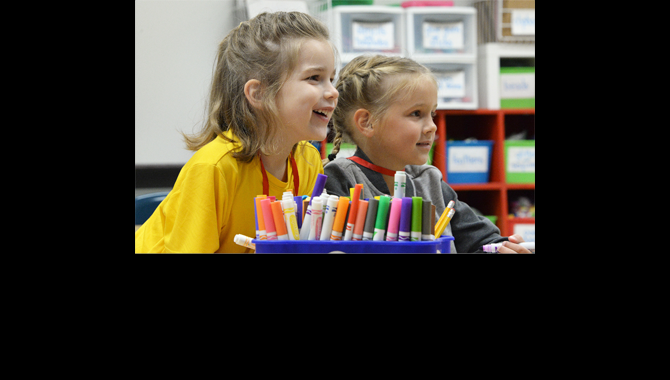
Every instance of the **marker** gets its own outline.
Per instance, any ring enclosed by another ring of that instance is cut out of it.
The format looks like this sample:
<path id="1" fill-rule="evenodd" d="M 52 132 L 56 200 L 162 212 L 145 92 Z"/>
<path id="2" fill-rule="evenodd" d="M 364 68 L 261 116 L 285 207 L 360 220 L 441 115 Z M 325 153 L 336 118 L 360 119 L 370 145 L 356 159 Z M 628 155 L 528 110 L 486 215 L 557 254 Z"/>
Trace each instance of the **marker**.
<path id="1" fill-rule="evenodd" d="M 421 241 L 422 229 L 422 207 L 423 201 L 421 197 L 412 197 L 412 209 L 410 241 Z"/>
<path id="2" fill-rule="evenodd" d="M 300 215 L 300 218 L 296 218 L 298 230 L 302 227 L 302 213 L 303 215 L 302 208 L 303 204 L 302 200 L 303 200 L 302 196 L 294 196 L 293 199 L 294 199 L 295 207 L 295 215 Z"/>
<path id="3" fill-rule="evenodd" d="M 353 192 L 350 210 L 345 233 L 343 241 L 350 241 L 352 238 L 354 228 L 360 200 L 360 194 L 362 190 L 363 186 L 362 184 L 356 184 Z"/>
<path id="4" fill-rule="evenodd" d="M 331 234 L 334 220 L 337 209 L 339 198 L 337 195 L 329 195 L 327 203 L 324 212 L 322 228 L 319 240 L 325 241 L 330 239 Z"/>
<path id="5" fill-rule="evenodd" d="M 234 242 L 239 245 L 243 246 L 247 248 L 250 248 L 255 250 L 255 245 L 256 244 L 252 243 L 252 238 L 246 236 L 241 234 L 236 234 L 234 237 Z"/>
<path id="6" fill-rule="evenodd" d="M 302 222 L 302 228 L 300 231 L 300 240 L 309 240 L 310 231 L 309 231 L 312 227 L 312 201 L 323 193 L 323 189 L 326 185 L 326 179 L 328 179 L 328 176 L 324 174 L 316 174 L 316 182 L 312 191 L 312 196 L 309 201 L 309 205 L 307 207 L 307 211 L 305 211 L 305 217 Z"/>
<path id="7" fill-rule="evenodd" d="M 322 174 L 318 174 L 309 203 L 306 209 L 305 215 L 302 224 L 302 228 L 300 231 L 300 240 L 308 240 L 309 234 L 310 234 L 312 213 L 311 207 L 313 199 L 320 196 L 323 191 L 327 177 L 327 175 Z"/>
<path id="8" fill-rule="evenodd" d="M 412 197 L 402 197 L 402 205 L 400 219 L 399 237 L 399 241 L 410 241 L 410 229 L 412 213 Z"/>
<path id="9" fill-rule="evenodd" d="M 432 203 L 428 200 L 423 200 L 422 211 L 422 230 L 421 241 L 431 241 L 430 237 L 431 227 L 431 209 Z"/>
<path id="10" fill-rule="evenodd" d="M 393 198 L 401 198 L 405 197 L 406 178 L 406 174 L 405 171 L 396 171 L 394 178 L 394 193 Z"/>
<path id="11" fill-rule="evenodd" d="M 431 241 L 434 241 L 435 239 L 434 233 L 436 224 L 436 207 L 433 203 L 433 205 L 431 205 L 431 226 L 430 230 L 431 234 Z"/>
<path id="12" fill-rule="evenodd" d="M 379 202 L 378 210 L 375 225 L 374 233 L 373 237 L 373 241 L 384 241 L 384 238 L 387 218 L 389 209 L 390 199 L 388 196 L 381 196 Z"/>
<path id="13" fill-rule="evenodd" d="M 284 222 L 285 222 L 289 240 L 300 240 L 300 235 L 297 223 L 293 201 L 287 199 L 282 201 L 283 206 Z"/>
<path id="14" fill-rule="evenodd" d="M 283 214 L 282 207 L 282 201 L 271 202 L 271 209 L 276 230 L 278 240 L 289 240 L 286 225 Z"/>
<path id="15" fill-rule="evenodd" d="M 322 220 L 323 212 L 323 203 L 320 197 L 318 197 L 313 200 L 312 205 L 312 215 L 310 229 L 308 240 L 319 240 L 321 233 Z"/>
<path id="16" fill-rule="evenodd" d="M 451 209 L 447 215 L 446 219 L 445 220 L 441 226 L 439 225 L 435 228 L 437 228 L 435 236 L 438 238 L 440 237 L 446 228 L 449 222 L 453 216 L 455 212 L 455 209 Z"/>
<path id="17" fill-rule="evenodd" d="M 398 241 L 398 231 L 399 227 L 401 210 L 402 206 L 402 199 L 398 198 L 393 198 L 391 202 L 390 214 L 389 217 L 388 230 L 386 236 L 386 241 Z"/>
<path id="18" fill-rule="evenodd" d="M 258 214 L 256 208 L 256 198 L 254 198 L 254 208 L 255 226 L 256 230 L 255 231 L 255 236 L 257 240 L 260 238 L 260 234 L 258 222 Z"/>
<path id="19" fill-rule="evenodd" d="M 375 222 L 378 209 L 379 200 L 373 198 L 368 200 L 368 209 L 364 227 L 363 236 L 363 241 L 369 241 L 373 239 L 373 235 Z"/>
<path id="20" fill-rule="evenodd" d="M 354 230 L 352 240 L 357 241 L 361 241 L 367 213 L 368 205 L 368 201 L 360 200 L 358 208 Z"/>
<path id="21" fill-rule="evenodd" d="M 265 224 L 266 232 L 267 236 L 267 240 L 277 240 L 276 231 L 274 223 L 273 214 L 271 208 L 271 200 L 266 198 L 261 200 L 261 208 L 263 212 L 263 217 Z"/>
<path id="22" fill-rule="evenodd" d="M 267 240 L 267 237 L 261 204 L 260 205 L 261 200 L 266 199 L 266 195 L 260 195 L 255 198 L 256 210 L 257 215 L 256 218 L 258 222 L 259 228 L 259 240 Z"/>
<path id="23" fill-rule="evenodd" d="M 349 199 L 345 197 L 340 197 L 338 202 L 337 209 L 331 235 L 329 240 L 338 241 L 342 239 L 342 231 L 344 226 L 346 215 L 349 205 Z"/>
<path id="24" fill-rule="evenodd" d="M 313 191 L 311 196 L 310 205 L 312 204 L 312 200 L 316 197 L 319 197 L 323 192 L 325 185 L 328 176 L 323 174 L 318 174 L 317 177 Z"/>
<path id="25" fill-rule="evenodd" d="M 496 243 L 492 244 L 485 245 L 481 248 L 485 251 L 483 252 L 497 253 L 499 249 L 502 245 L 502 243 Z M 535 251 L 535 242 L 520 242 L 522 243 L 518 243 L 518 244 L 527 249 L 533 252 Z"/>

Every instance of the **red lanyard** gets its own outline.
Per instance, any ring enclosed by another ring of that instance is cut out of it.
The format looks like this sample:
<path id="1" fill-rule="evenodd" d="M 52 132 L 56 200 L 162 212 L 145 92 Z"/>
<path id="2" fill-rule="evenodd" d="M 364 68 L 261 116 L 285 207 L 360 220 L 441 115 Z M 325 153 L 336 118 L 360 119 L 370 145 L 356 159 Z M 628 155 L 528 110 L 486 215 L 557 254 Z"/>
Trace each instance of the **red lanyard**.
<path id="1" fill-rule="evenodd" d="M 299 176 L 297 166 L 292 154 L 289 155 L 292 168 L 292 171 L 294 186 L 293 192 L 295 196 L 298 196 L 299 182 Z M 269 184 L 266 172 L 259 152 L 259 158 L 263 180 L 263 194 L 269 197 Z"/>
<path id="2" fill-rule="evenodd" d="M 396 172 L 373 164 L 361 158 L 356 156 L 352 156 L 347 158 L 361 165 L 379 173 L 390 176 L 394 176 Z"/>

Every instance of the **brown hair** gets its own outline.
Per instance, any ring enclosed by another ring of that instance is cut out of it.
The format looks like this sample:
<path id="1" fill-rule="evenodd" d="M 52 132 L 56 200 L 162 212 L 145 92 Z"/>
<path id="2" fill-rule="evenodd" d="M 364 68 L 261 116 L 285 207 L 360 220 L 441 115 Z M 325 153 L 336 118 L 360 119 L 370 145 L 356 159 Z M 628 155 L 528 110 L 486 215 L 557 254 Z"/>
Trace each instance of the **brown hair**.
<path id="1" fill-rule="evenodd" d="M 329 42 L 329 32 L 325 25 L 308 14 L 297 12 L 260 13 L 250 20 L 241 23 L 227 35 L 219 45 L 211 86 L 207 116 L 201 131 L 191 136 L 182 133 L 188 149 L 197 150 L 213 140 L 224 131 L 231 130 L 239 139 L 242 147 L 232 155 L 238 159 L 249 163 L 262 148 L 265 154 L 275 151 L 282 124 L 279 118 L 276 103 L 276 96 L 291 72 L 296 67 L 301 45 L 307 39 L 315 39 Z M 262 109 L 255 108 L 250 105 L 244 93 L 244 85 L 251 79 L 258 79 L 262 87 L 261 95 Z M 297 143 L 291 150 L 295 153 Z"/>
<path id="2" fill-rule="evenodd" d="M 414 91 L 419 82 L 415 80 L 418 76 L 427 75 L 435 81 L 435 78 L 428 68 L 411 59 L 402 57 L 392 57 L 381 55 L 367 56 L 357 56 L 345 66 L 341 71 L 335 86 L 339 93 L 338 104 L 333 114 L 333 128 L 336 133 L 333 140 L 334 147 L 329 158 L 339 152 L 342 140 L 355 144 L 352 131 L 353 126 L 349 125 L 349 121 L 353 112 L 361 108 L 368 110 L 371 114 L 370 121 L 373 125 L 381 124 L 386 111 L 393 102 L 400 100 Z M 331 160 L 327 158 L 322 161 L 324 165 Z M 391 78 L 395 80 L 386 80 Z"/>

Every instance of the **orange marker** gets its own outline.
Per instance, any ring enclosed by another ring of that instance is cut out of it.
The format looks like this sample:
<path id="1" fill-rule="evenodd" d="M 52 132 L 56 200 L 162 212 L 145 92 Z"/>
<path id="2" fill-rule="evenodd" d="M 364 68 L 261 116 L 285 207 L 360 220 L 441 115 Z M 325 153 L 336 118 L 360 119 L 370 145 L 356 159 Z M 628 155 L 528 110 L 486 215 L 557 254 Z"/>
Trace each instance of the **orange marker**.
<path id="1" fill-rule="evenodd" d="M 349 213 L 349 216 L 343 241 L 349 241 L 352 239 L 353 231 L 355 225 L 357 210 L 358 212 L 358 207 L 360 200 L 360 194 L 362 190 L 363 186 L 362 184 L 356 184 L 353 193 L 351 205 L 351 209 Z"/>
<path id="2" fill-rule="evenodd" d="M 357 241 L 361 241 L 368 207 L 368 201 L 360 200 L 357 213 L 355 225 L 352 240 Z"/>
<path id="3" fill-rule="evenodd" d="M 265 228 L 265 224 L 263 216 L 262 209 L 260 202 L 262 199 L 266 199 L 266 195 L 259 195 L 255 198 L 256 208 L 256 218 L 258 222 L 258 240 L 267 240 L 267 236 Z"/>
<path id="4" fill-rule="evenodd" d="M 337 211 L 334 222 L 331 235 L 330 240 L 337 241 L 342 240 L 342 231 L 344 227 L 345 220 L 348 208 L 349 208 L 349 199 L 346 197 L 340 197 L 338 203 Z"/>
<path id="5" fill-rule="evenodd" d="M 288 234 L 283 216 L 282 206 L 281 201 L 271 202 L 271 207 L 274 221 L 278 240 L 288 240 Z"/>

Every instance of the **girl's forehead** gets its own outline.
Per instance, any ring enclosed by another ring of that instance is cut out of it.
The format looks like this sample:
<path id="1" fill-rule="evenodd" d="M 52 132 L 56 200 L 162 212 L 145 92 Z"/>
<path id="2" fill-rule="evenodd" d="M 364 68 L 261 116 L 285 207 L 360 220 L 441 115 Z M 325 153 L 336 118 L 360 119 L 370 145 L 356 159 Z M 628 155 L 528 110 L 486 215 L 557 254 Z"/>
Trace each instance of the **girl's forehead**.
<path id="1" fill-rule="evenodd" d="M 302 42 L 298 54 L 298 66 L 317 66 L 332 70 L 334 67 L 334 54 L 331 46 L 328 42 L 324 40 L 309 39 Z"/>
<path id="2" fill-rule="evenodd" d="M 437 86 L 435 81 L 430 75 L 422 74 L 408 74 L 406 75 L 399 75 L 391 81 L 385 86 L 384 91 L 393 91 L 397 102 L 415 102 L 419 98 L 427 100 L 437 99 Z"/>

